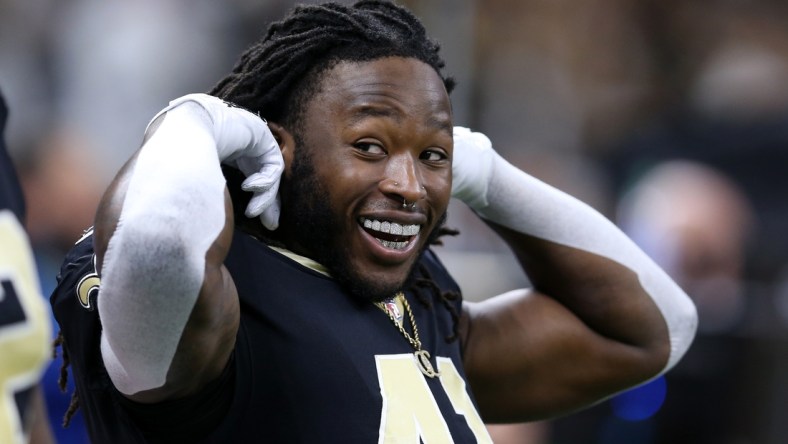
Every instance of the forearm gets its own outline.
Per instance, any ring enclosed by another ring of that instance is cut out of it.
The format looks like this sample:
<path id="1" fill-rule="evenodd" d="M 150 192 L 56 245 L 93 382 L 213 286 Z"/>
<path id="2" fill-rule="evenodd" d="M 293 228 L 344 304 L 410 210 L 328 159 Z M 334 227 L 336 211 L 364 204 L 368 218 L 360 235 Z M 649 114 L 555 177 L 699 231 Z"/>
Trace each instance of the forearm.
<path id="1" fill-rule="evenodd" d="M 279 210 L 276 198 L 284 163 L 278 146 L 265 121 L 249 112 L 204 94 L 192 94 L 176 99 L 153 120 L 143 145 L 135 159 L 125 167 L 108 192 L 97 215 L 96 251 L 101 261 L 101 295 L 97 301 L 103 329 L 101 351 L 108 373 L 119 391 L 143 401 L 156 401 L 197 390 L 221 371 L 230 353 L 238 325 L 239 309 L 234 285 L 223 264 L 229 249 L 233 227 L 232 209 L 219 163 L 227 162 L 240 169 L 246 176 L 241 188 L 253 194 L 245 212 L 248 217 L 260 217 L 263 224 L 271 231 L 277 227 Z"/>
<path id="2" fill-rule="evenodd" d="M 663 370 L 670 354 L 668 327 L 660 309 L 644 289 L 637 274 L 629 268 L 608 258 L 583 250 L 522 233 L 488 221 L 486 222 L 501 236 L 514 252 L 533 286 L 534 292 L 547 296 L 561 304 L 590 331 L 602 338 L 646 351 L 642 356 L 648 359 L 643 362 L 655 372 Z"/>
<path id="3" fill-rule="evenodd" d="M 582 202 L 530 176 L 498 157 L 495 161 L 488 196 L 489 205 L 477 211 L 480 216 L 510 229 L 546 241 L 542 242 L 523 242 L 521 238 L 512 245 L 537 287 L 546 286 L 546 293 L 556 297 L 589 325 L 600 327 L 596 331 L 604 331 L 604 327 L 629 326 L 621 329 L 620 340 L 635 339 L 647 330 L 654 313 L 649 312 L 650 305 L 632 299 L 637 298 L 650 298 L 663 317 L 669 333 L 671 350 L 665 369 L 672 367 L 685 352 L 694 335 L 696 321 L 694 306 L 685 293 L 639 248 L 619 229 L 601 214 Z M 622 310 L 623 307 L 638 307 L 640 311 Z M 588 254 L 594 255 L 605 260 L 594 260 Z"/>
<path id="4" fill-rule="evenodd" d="M 207 114 L 201 116 L 199 107 L 187 103 L 187 108 L 176 109 L 165 116 L 165 121 L 147 141 L 139 153 L 129 175 L 116 228 L 110 238 L 102 263 L 102 289 L 98 307 L 103 323 L 102 350 L 105 363 L 114 383 L 121 392 L 128 394 L 160 387 L 164 384 L 179 341 L 198 296 L 204 279 L 206 253 L 224 227 L 224 182 L 213 137 L 206 129 L 210 124 Z"/>
<path id="5" fill-rule="evenodd" d="M 470 184 L 484 184 L 471 186 L 466 183 L 458 192 L 480 217 L 491 222 L 516 253 L 526 272 L 538 289 L 556 299 L 597 332 L 620 342 L 649 341 L 643 332 L 664 333 L 665 328 L 649 328 L 656 312 L 661 316 L 670 338 L 670 357 L 663 370 L 672 366 L 683 355 L 693 338 L 697 320 L 693 304 L 683 291 L 615 225 L 589 206 L 517 169 L 489 148 L 489 140 L 475 132 L 474 146 L 479 149 L 472 157 L 485 175 L 463 179 Z M 460 143 L 468 139 L 460 133 Z M 455 132 L 455 149 L 459 136 Z"/>

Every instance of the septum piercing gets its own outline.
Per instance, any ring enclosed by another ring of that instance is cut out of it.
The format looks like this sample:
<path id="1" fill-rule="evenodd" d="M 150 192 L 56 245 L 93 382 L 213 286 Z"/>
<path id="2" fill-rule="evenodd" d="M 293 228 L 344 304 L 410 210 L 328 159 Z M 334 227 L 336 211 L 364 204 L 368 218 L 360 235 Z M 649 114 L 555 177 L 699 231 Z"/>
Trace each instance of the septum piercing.
<path id="1" fill-rule="evenodd" d="M 414 209 L 417 202 L 415 201 L 409 204 L 408 204 L 406 199 L 403 198 L 403 203 L 402 208 L 410 208 L 411 210 Z"/>
<path id="2" fill-rule="evenodd" d="M 408 208 L 409 205 L 408 204 L 406 199 L 404 197 L 403 200 L 402 208 Z M 414 202 L 410 204 L 410 208 L 414 208 L 416 203 L 415 200 Z M 395 181 L 393 184 L 394 186 L 398 186 L 400 184 L 399 183 Z M 427 189 L 422 185 L 421 188 L 423 189 Z"/>

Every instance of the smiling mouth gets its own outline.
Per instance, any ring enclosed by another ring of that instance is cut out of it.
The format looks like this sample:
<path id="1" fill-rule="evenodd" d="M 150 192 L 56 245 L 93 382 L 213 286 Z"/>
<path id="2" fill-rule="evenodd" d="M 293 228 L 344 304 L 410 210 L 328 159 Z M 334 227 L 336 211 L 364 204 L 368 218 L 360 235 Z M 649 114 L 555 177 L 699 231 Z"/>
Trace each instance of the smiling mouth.
<path id="1" fill-rule="evenodd" d="M 376 239 L 380 244 L 386 248 L 397 250 L 402 250 L 406 248 L 414 238 L 420 233 L 421 226 L 416 224 L 405 225 L 394 222 L 382 220 L 372 219 L 361 217 L 360 222 L 366 232 Z"/>

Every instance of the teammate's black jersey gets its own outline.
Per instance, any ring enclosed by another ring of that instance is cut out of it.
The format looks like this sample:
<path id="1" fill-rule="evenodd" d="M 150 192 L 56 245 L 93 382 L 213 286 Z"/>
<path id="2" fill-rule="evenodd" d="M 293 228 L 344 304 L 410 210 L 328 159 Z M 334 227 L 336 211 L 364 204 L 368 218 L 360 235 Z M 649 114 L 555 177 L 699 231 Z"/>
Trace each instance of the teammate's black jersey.
<path id="1" fill-rule="evenodd" d="M 19 184 L 15 170 L 6 149 L 4 133 L 8 112 L 5 102 L 0 92 L 0 208 L 11 210 L 20 222 L 25 220 L 25 212 L 23 194 Z"/>
<path id="2" fill-rule="evenodd" d="M 20 186 L 12 164 L 6 150 L 3 134 L 7 112 L 3 98 L 0 93 L 0 443 L 27 443 L 27 431 L 30 420 L 29 409 L 32 391 L 38 382 L 51 353 L 49 316 L 42 298 L 32 250 L 22 224 L 24 220 L 24 203 Z"/>
<path id="3" fill-rule="evenodd" d="M 414 312 L 420 338 L 440 376 L 429 379 L 420 372 L 412 347 L 384 312 L 372 304 L 349 297 L 333 279 L 293 261 L 238 230 L 226 263 L 238 289 L 241 305 L 241 320 L 234 354 L 224 375 L 197 397 L 150 406 L 131 403 L 113 389 L 101 362 L 99 347 L 100 328 L 94 300 L 99 295 L 88 282 L 97 283 L 89 240 L 79 244 L 69 255 L 52 301 L 74 368 L 79 395 L 93 439 L 97 442 L 132 442 L 156 434 L 164 441 L 190 436 L 184 442 L 360 443 L 418 442 L 433 443 L 490 442 L 465 382 L 458 340 L 447 342 L 454 324 L 450 314 L 435 294 L 429 309 L 412 294 L 406 295 Z M 457 286 L 430 250 L 420 259 L 440 288 L 456 290 Z M 451 302 L 459 313 L 461 301 Z"/>

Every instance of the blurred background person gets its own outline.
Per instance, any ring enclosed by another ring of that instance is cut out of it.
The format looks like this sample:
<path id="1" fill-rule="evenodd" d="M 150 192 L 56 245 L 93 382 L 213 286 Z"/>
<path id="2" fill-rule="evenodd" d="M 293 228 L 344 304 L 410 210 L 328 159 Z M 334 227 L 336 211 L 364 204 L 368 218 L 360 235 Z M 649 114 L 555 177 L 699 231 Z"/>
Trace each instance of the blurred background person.
<path id="1" fill-rule="evenodd" d="M 752 205 L 736 183 L 716 169 L 694 161 L 674 160 L 657 164 L 632 185 L 618 206 L 618 221 L 622 228 L 690 294 L 697 306 L 699 315 L 699 332 L 692 352 L 674 373 L 643 387 L 616 397 L 588 411 L 557 421 L 553 424 L 553 435 L 557 442 L 640 443 L 722 443 L 763 442 L 763 433 L 751 419 L 768 413 L 766 408 L 748 406 L 749 412 L 742 412 L 740 399 L 757 398 L 748 350 L 753 344 L 752 339 L 741 336 L 749 315 L 744 268 L 747 248 L 752 239 L 754 216 Z"/>
<path id="2" fill-rule="evenodd" d="M 94 212 L 99 200 L 102 180 L 85 138 L 75 133 L 63 130 L 53 130 L 17 156 L 18 172 L 28 205 L 27 227 L 35 255 L 35 260 L 40 273 L 40 284 L 44 295 L 48 297 L 56 285 L 56 277 L 64 254 L 80 236 L 84 229 L 91 225 Z M 59 352 L 45 370 L 42 385 L 52 427 L 58 442 L 76 444 L 89 442 L 82 417 L 78 412 L 66 429 L 62 426 L 64 414 L 69 407 L 71 396 L 74 391 L 73 383 L 69 380 L 64 394 L 59 385 L 63 356 Z M 52 324 L 57 325 L 46 300 Z M 52 341 L 56 338 L 57 332 L 56 328 L 52 333 Z"/>
<path id="3" fill-rule="evenodd" d="M 697 162 L 675 160 L 659 164 L 645 174 L 623 198 L 618 211 L 618 219 L 621 226 L 640 245 L 649 250 L 651 255 L 690 293 L 697 306 L 702 322 L 699 328 L 701 332 L 710 334 L 729 332 L 743 320 L 745 301 L 744 275 L 745 259 L 754 220 L 752 206 L 738 185 L 725 175 L 715 169 Z"/>
<path id="4" fill-rule="evenodd" d="M 3 95 L 0 90 L 0 359 L 0 442 L 12 444 L 34 443 L 39 444 L 51 443 L 53 438 L 39 381 L 50 356 L 49 338 L 51 329 L 50 318 L 38 284 L 38 275 L 28 238 L 23 228 L 25 217 L 25 203 L 13 164 L 8 156 L 4 140 L 4 131 L 8 112 Z"/>

